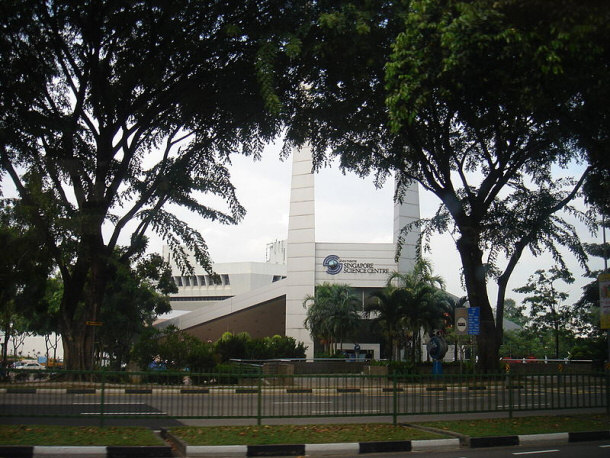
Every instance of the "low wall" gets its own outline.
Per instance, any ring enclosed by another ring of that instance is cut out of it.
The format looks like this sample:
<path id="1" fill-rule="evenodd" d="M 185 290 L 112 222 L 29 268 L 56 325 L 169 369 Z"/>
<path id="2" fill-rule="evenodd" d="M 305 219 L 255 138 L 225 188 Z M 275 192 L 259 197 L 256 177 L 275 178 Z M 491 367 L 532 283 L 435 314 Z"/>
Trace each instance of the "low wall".
<path id="1" fill-rule="evenodd" d="M 519 363 L 515 362 L 507 363 L 511 373 L 516 374 L 557 374 L 561 373 L 568 374 L 581 374 L 594 372 L 600 369 L 591 362 L 557 362 L 555 361 L 546 363 L 542 362 L 526 362 L 528 361 Z M 506 366 L 503 362 L 502 366 L 503 370 Z"/>
<path id="2" fill-rule="evenodd" d="M 326 360 L 310 362 L 303 361 L 267 362 L 263 363 L 263 373 L 267 375 L 323 375 L 346 374 L 358 374 L 373 375 L 369 367 L 369 363 L 364 361 Z M 523 375 L 532 374 L 547 374 L 551 375 L 562 374 L 582 374 L 595 372 L 601 369 L 591 362 L 534 362 L 526 361 L 525 363 L 514 360 L 509 363 L 501 362 L 499 367 L 501 372 L 506 372 L 507 365 L 511 374 Z M 461 366 L 457 363 L 443 363 L 443 371 L 444 375 L 454 375 L 467 374 L 466 365 Z M 432 373 L 432 364 L 424 364 L 417 367 L 417 374 L 424 375 Z M 380 375 L 376 371 L 375 375 Z"/>
<path id="3" fill-rule="evenodd" d="M 319 361 L 311 362 L 301 361 L 279 362 L 265 362 L 263 365 L 263 373 L 270 375 L 307 375 L 346 374 L 361 374 L 369 364 L 364 361 L 355 361 L 335 360 L 337 361 L 328 360 L 326 361 Z M 292 370 L 287 368 L 286 366 L 291 366 Z"/>

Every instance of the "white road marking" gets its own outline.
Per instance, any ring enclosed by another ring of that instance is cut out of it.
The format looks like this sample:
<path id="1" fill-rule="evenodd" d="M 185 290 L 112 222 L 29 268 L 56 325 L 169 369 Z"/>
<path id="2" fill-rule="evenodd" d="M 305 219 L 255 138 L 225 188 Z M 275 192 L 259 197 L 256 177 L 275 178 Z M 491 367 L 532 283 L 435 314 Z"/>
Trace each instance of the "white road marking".
<path id="1" fill-rule="evenodd" d="M 378 413 L 381 411 L 377 409 L 378 410 L 334 410 L 318 411 L 314 411 L 311 413 L 316 414 L 347 414 L 368 413 Z"/>
<path id="2" fill-rule="evenodd" d="M 513 455 L 530 455 L 534 454 L 551 453 L 559 452 L 561 450 L 554 449 L 550 449 L 548 450 L 531 451 L 525 452 L 514 452 Z"/>
<path id="3" fill-rule="evenodd" d="M 143 405 L 147 403 L 141 402 L 117 402 L 109 403 L 105 402 L 104 404 L 105 406 L 112 405 Z M 71 404 L 74 405 L 100 405 L 100 403 L 98 402 L 75 402 Z"/>
<path id="4" fill-rule="evenodd" d="M 323 404 L 331 404 L 331 402 L 329 401 L 308 401 L 304 402 L 300 401 L 293 401 L 295 402 L 289 401 L 279 401 L 272 403 L 275 404 Z"/>
<path id="5" fill-rule="evenodd" d="M 104 416 L 117 415 L 167 415 L 167 413 L 163 412 L 104 412 L 103 414 Z M 82 415 L 94 415 L 98 416 L 102 415 L 101 413 L 97 412 L 83 412 L 79 414 Z"/>
<path id="6" fill-rule="evenodd" d="M 528 408 L 534 408 L 548 406 L 551 404 L 549 403 L 539 403 L 535 404 L 528 404 L 508 405 L 497 405 L 497 408 L 503 409 L 514 408 L 523 408 L 521 407 Z"/>

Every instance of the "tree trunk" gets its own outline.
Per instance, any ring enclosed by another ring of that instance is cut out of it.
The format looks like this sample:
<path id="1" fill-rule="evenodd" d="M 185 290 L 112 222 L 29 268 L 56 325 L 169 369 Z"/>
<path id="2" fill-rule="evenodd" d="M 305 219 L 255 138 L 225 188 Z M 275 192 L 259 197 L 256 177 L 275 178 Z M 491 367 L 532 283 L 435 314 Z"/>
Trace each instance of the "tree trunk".
<path id="1" fill-rule="evenodd" d="M 93 357 L 95 333 L 95 327 L 86 323 L 98 321 L 101 305 L 103 300 L 106 281 L 106 258 L 100 248 L 96 259 L 85 265 L 90 266 L 88 270 L 79 270 L 75 266 L 75 274 L 69 278 L 64 280 L 64 292 L 61 305 L 61 325 L 64 354 L 64 366 L 67 370 L 80 371 L 87 371 L 93 369 L 94 365 Z"/>
<path id="2" fill-rule="evenodd" d="M 411 338 L 411 359 L 414 364 L 416 363 L 416 359 L 417 357 L 416 352 L 417 340 L 416 336 L 416 332 L 414 331 Z"/>
<path id="3" fill-rule="evenodd" d="M 461 230 L 461 236 L 456 243 L 461 258 L 466 286 L 470 307 L 479 307 L 480 317 L 480 332 L 477 338 L 478 347 L 479 365 L 484 372 L 496 372 L 499 367 L 499 344 L 492 310 L 487 293 L 485 270 L 482 260 L 483 255 L 478 243 L 478 233 L 475 231 Z"/>
<path id="4" fill-rule="evenodd" d="M 10 333 L 10 324 L 5 327 L 4 332 L 4 340 L 2 343 L 2 367 L 7 367 L 8 365 L 8 344 Z"/>
<path id="5" fill-rule="evenodd" d="M 559 357 L 559 321 L 556 313 L 553 309 L 554 334 L 555 346 L 555 358 L 558 359 Z"/>

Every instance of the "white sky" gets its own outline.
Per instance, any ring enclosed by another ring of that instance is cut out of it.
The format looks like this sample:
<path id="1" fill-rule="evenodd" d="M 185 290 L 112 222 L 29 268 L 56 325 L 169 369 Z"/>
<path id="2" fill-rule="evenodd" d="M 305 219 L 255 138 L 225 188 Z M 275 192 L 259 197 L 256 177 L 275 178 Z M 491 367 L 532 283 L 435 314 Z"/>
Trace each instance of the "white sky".
<path id="1" fill-rule="evenodd" d="M 197 224 L 207 243 L 214 262 L 264 261 L 266 243 L 287 238 L 291 168 L 291 158 L 281 161 L 279 157 L 279 147 L 272 145 L 266 149 L 261 161 L 239 156 L 235 157 L 231 168 L 232 182 L 236 186 L 239 200 L 247 210 L 247 216 L 236 226 L 227 226 L 202 220 L 190 222 Z M 372 177 L 362 179 L 353 174 L 343 175 L 336 165 L 331 168 L 322 169 L 315 177 L 316 195 L 316 241 L 376 243 L 391 242 L 393 220 L 392 183 L 388 182 L 382 189 L 375 189 Z M 442 276 L 446 282 L 448 291 L 458 296 L 465 295 L 460 279 L 461 264 L 453 241 L 449 235 L 435 235 L 432 240 L 432 251 L 424 256 L 432 261 L 435 274 Z M 525 284 L 536 269 L 548 269 L 554 265 L 550 256 L 534 257 L 527 251 L 510 280 L 507 296 L 520 301 L 520 296 L 511 290 Z M 582 286 L 590 281 L 571 254 L 567 254 L 566 258 L 577 281 L 571 285 L 558 284 L 556 288 L 570 293 L 572 302 L 580 297 Z M 439 201 L 434 195 L 423 191 L 420 186 L 420 212 L 422 217 L 429 217 L 435 212 Z M 583 226 L 580 235 L 584 241 L 600 241 L 601 235 L 596 239 Z M 160 252 L 161 242 L 151 237 L 151 249 Z M 590 265 L 592 270 L 601 268 L 601 259 L 592 259 Z M 495 290 L 492 285 L 490 289 L 490 300 L 495 304 Z"/>

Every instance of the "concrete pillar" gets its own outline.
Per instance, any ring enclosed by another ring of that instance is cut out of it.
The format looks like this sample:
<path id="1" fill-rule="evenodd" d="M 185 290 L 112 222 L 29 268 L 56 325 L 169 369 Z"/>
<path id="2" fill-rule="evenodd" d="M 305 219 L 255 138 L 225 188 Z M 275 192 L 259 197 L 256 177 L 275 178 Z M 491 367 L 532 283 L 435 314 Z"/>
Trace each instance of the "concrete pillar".
<path id="1" fill-rule="evenodd" d="M 402 203 L 395 202 L 394 207 L 393 242 L 396 247 L 397 243 L 401 231 L 407 224 L 416 221 L 420 218 L 419 203 L 418 184 L 414 183 L 407 188 L 402 198 Z M 413 269 L 416 253 L 416 249 L 420 233 L 420 230 L 413 230 L 403 236 L 404 239 L 402 247 L 401 255 L 398 262 L 398 271 L 402 274 Z"/>
<path id="2" fill-rule="evenodd" d="M 303 306 L 303 302 L 306 297 L 314 294 L 315 280 L 315 203 L 314 176 L 312 172 L 312 154 L 309 146 L 305 146 L 301 149 L 293 151 L 292 176 L 288 230 L 287 247 L 287 277 L 286 308 L 286 335 L 295 338 L 298 342 L 302 342 L 308 347 L 306 353 L 307 358 L 313 358 L 313 341 L 309 333 L 304 327 L 304 322 L 306 315 L 306 310 Z"/>

